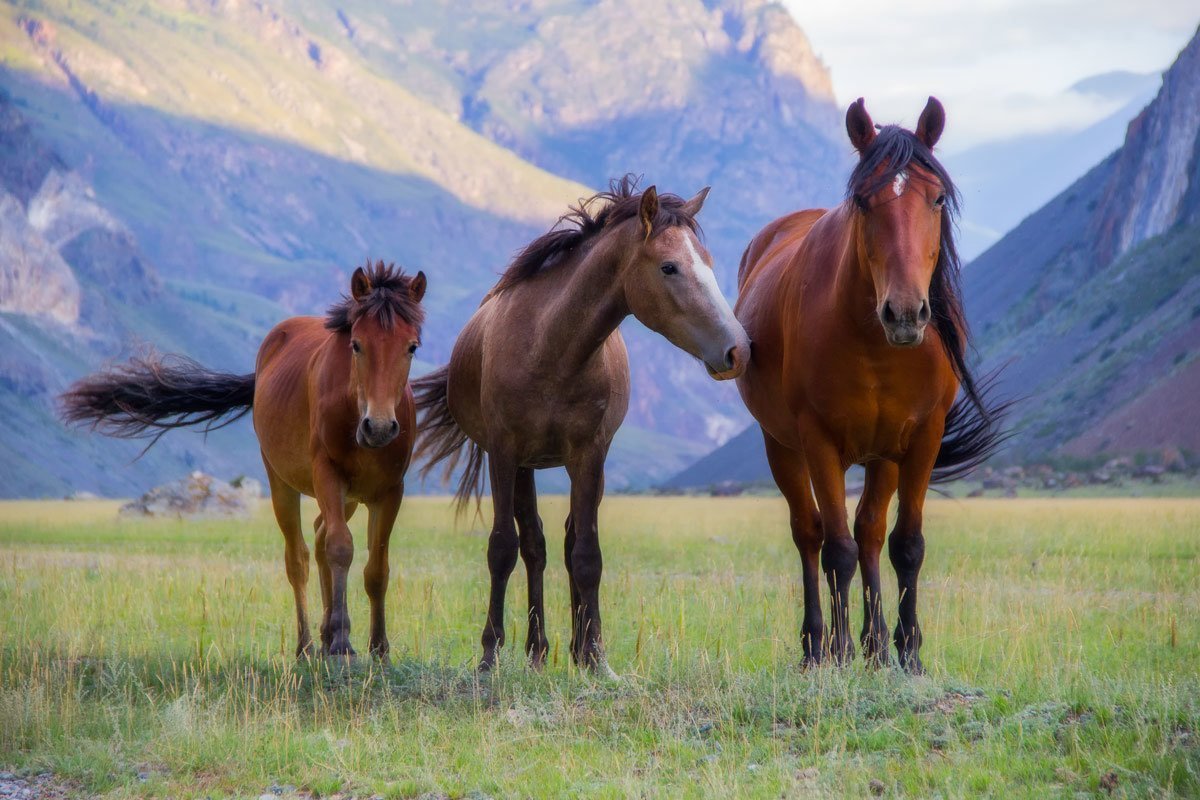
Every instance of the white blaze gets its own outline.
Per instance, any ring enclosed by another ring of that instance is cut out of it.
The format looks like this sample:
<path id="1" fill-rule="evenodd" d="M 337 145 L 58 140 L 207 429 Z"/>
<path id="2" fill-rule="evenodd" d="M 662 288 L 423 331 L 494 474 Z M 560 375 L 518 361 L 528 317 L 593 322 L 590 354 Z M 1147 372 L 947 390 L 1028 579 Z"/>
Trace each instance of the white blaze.
<path id="1" fill-rule="evenodd" d="M 692 272 L 703 289 L 718 310 L 727 304 L 716 280 L 714 271 L 705 264 L 694 244 L 692 235 L 688 234 L 684 238 L 692 260 Z"/>
<path id="2" fill-rule="evenodd" d="M 900 171 L 895 176 L 892 186 L 895 196 L 899 197 L 903 194 L 908 177 L 906 171 Z"/>

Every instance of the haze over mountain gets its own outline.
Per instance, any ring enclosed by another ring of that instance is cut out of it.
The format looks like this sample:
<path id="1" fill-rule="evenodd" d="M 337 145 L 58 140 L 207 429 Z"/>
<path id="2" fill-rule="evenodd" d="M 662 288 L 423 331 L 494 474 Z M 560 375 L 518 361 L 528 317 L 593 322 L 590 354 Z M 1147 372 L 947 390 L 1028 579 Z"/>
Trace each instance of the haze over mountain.
<path id="1" fill-rule="evenodd" d="M 791 18 L 776 5 L 748 0 L 676 0 L 667 4 L 560 2 L 414 3 L 401 6 L 286 0 L 273 4 L 182 2 L 136 6 L 54 1 L 0 8 L 0 80 L 6 124 L 22 136 L 5 140 L 0 218 L 0 333 L 5 337 L 0 365 L 0 438 L 6 495 L 61 493 L 75 488 L 125 495 L 196 466 L 227 474 L 261 469 L 245 423 L 211 439 L 171 433 L 142 462 L 129 466 L 138 447 L 63 430 L 54 419 L 52 398 L 69 380 L 148 343 L 227 369 L 249 371 L 259 338 L 271 324 L 292 313 L 318 313 L 341 292 L 352 267 L 368 256 L 393 260 L 431 275 L 423 363 L 444 362 L 457 330 L 517 247 L 547 228 L 567 205 L 627 170 L 680 195 L 716 185 L 703 215 L 723 286 L 729 287 L 743 243 L 779 209 L 827 203 L 839 196 L 845 156 L 826 71 Z M 610 458 L 609 487 L 648 486 L 726 439 L 748 420 L 732 386 L 711 383 L 698 363 L 632 323 L 628 326 L 635 382 L 631 414 Z"/>
<path id="2" fill-rule="evenodd" d="M 953 175 L 963 197 L 964 207 L 960 225 L 960 255 L 969 262 L 996 242 L 1027 216 L 1040 208 L 1122 144 L 1128 124 L 1153 98 L 1161 85 L 1161 75 L 1113 72 L 1091 77 L 1075 84 L 1061 94 L 1065 103 L 1079 97 L 1095 97 L 1120 107 L 1099 121 L 1079 129 L 1069 129 L 986 142 L 962 151 L 945 155 L 942 160 Z"/>
<path id="3" fill-rule="evenodd" d="M 1168 71 L 1154 100 L 1130 122 L 1122 146 L 1010 232 L 965 269 L 964 281 L 967 315 L 973 326 L 983 372 L 1004 366 L 1000 392 L 1023 398 L 1012 421 L 1016 435 L 1007 450 L 1007 459 L 1092 458 L 1173 448 L 1200 453 L 1200 431 L 1193 414 L 1200 391 L 1200 162 L 1200 33 L 1196 34 Z M 666 483 L 673 487 L 706 486 L 726 480 L 771 481 L 757 426 L 752 426 Z"/>

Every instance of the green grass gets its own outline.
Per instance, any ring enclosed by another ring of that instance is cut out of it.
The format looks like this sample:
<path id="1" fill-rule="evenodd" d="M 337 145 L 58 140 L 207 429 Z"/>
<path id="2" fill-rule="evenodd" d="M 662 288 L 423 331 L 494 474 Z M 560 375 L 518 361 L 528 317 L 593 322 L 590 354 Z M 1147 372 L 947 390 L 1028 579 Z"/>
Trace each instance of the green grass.
<path id="1" fill-rule="evenodd" d="M 928 549 L 921 602 L 929 675 L 918 678 L 862 666 L 799 671 L 797 565 L 779 498 L 610 498 L 602 507 L 604 633 L 619 683 L 595 679 L 568 664 L 565 576 L 561 567 L 561 497 L 542 502 L 551 546 L 547 585 L 551 659 L 543 675 L 530 672 L 515 656 L 523 637 L 524 577 L 519 565 L 510 592 L 507 657 L 497 675 L 479 680 L 472 671 L 486 599 L 485 539 L 478 522 L 455 528 L 443 499 L 407 501 L 393 543 L 389 610 L 393 660 L 385 667 L 361 657 L 352 667 L 294 662 L 291 599 L 280 560 L 281 542 L 265 507 L 253 522 L 119 522 L 112 503 L 13 503 L 0 505 L 0 768 L 49 772 L 105 796 L 257 796 L 275 784 L 314 794 L 494 796 L 868 796 L 872 780 L 890 797 L 1102 797 L 1101 778 L 1115 775 L 1114 797 L 1197 796 L 1200 787 L 1200 500 L 931 500 L 927 512 Z M 350 600 L 356 646 L 365 651 L 366 601 L 357 580 Z M 894 583 L 888 574 L 884 607 L 894 616 Z"/>

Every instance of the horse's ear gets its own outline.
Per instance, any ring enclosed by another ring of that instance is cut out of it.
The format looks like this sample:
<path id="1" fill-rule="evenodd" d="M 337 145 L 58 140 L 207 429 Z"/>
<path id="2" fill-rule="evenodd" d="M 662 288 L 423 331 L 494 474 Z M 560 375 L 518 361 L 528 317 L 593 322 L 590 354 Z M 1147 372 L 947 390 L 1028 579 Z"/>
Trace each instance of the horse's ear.
<path id="1" fill-rule="evenodd" d="M 355 301 L 361 301 L 370 294 L 372 288 L 370 280 L 366 272 L 362 267 L 358 267 L 353 274 L 351 281 L 351 295 Z"/>
<path id="2" fill-rule="evenodd" d="M 423 271 L 419 271 L 415 277 L 410 280 L 409 287 L 410 297 L 416 302 L 420 302 L 425 294 L 427 286 L 427 279 Z"/>
<path id="3" fill-rule="evenodd" d="M 711 187 L 704 187 L 693 197 L 684 203 L 681 210 L 691 217 L 695 217 L 701 210 L 710 191 Z"/>
<path id="4" fill-rule="evenodd" d="M 865 108 L 864 99 L 860 97 L 848 108 L 846 116 L 846 127 L 851 142 L 857 151 L 861 153 L 875 140 L 876 133 L 873 121 Z"/>
<path id="5" fill-rule="evenodd" d="M 640 216 L 644 229 L 644 235 L 645 239 L 649 239 L 653 228 L 653 223 L 659 211 L 659 204 L 656 186 L 652 185 L 643 191 L 640 204 Z"/>
<path id="6" fill-rule="evenodd" d="M 945 111 L 941 103 L 934 97 L 930 96 L 918 122 L 915 134 L 919 140 L 925 144 L 928 148 L 932 149 L 940 138 L 945 126 Z"/>

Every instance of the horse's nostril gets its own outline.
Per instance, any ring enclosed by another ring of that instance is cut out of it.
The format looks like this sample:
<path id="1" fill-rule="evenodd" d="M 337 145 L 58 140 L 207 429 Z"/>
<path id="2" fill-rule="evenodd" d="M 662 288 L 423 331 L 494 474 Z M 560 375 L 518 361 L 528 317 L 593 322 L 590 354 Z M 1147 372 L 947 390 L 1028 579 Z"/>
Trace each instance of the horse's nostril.
<path id="1" fill-rule="evenodd" d="M 927 300 L 922 300 L 922 303 L 918 313 L 918 320 L 923 324 L 929 322 L 931 315 L 931 311 Z"/>
<path id="2" fill-rule="evenodd" d="M 889 325 L 897 323 L 897 317 L 891 305 L 890 301 L 885 301 L 882 311 L 882 318 L 884 323 Z"/>
<path id="3" fill-rule="evenodd" d="M 363 433 L 369 436 L 371 433 L 371 424 L 369 418 L 364 417 L 361 421 L 361 428 Z"/>
<path id="4" fill-rule="evenodd" d="M 398 434 L 399 429 L 399 425 L 397 420 L 392 420 L 389 428 L 390 434 L 394 436 Z"/>
<path id="5" fill-rule="evenodd" d="M 729 348 L 725 355 L 725 364 L 726 368 L 731 369 L 736 365 L 736 346 Z"/>

